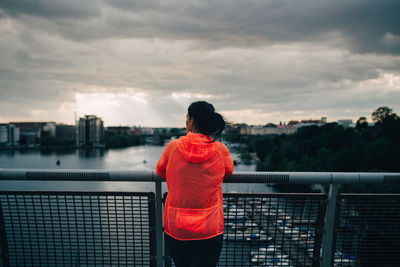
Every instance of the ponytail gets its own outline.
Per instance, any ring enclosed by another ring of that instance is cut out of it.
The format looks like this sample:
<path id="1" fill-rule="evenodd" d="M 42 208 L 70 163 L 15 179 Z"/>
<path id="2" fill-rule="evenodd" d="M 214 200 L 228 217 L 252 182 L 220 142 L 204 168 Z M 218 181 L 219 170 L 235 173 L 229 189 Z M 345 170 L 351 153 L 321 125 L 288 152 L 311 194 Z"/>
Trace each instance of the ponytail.
<path id="1" fill-rule="evenodd" d="M 211 117 L 211 127 L 210 127 L 213 133 L 212 134 L 215 140 L 219 139 L 226 126 L 226 122 L 222 115 L 218 113 L 214 112 Z"/>
<path id="2" fill-rule="evenodd" d="M 223 116 L 215 111 L 215 109 L 212 104 L 208 103 L 205 101 L 198 101 L 191 104 L 188 109 L 188 114 L 190 118 L 194 118 L 195 128 L 198 132 L 203 134 L 212 136 L 213 138 L 212 143 L 219 138 L 224 130 L 226 125 L 226 122 Z"/>

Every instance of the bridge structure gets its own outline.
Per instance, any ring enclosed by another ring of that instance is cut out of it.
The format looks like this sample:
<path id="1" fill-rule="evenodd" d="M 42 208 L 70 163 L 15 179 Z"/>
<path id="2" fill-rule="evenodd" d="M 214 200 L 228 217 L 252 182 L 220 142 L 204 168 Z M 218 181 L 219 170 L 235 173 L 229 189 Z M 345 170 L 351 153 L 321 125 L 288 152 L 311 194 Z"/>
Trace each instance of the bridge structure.
<path id="1" fill-rule="evenodd" d="M 245 192 L 224 194 L 224 245 L 218 266 L 400 266 L 400 194 L 340 194 L 337 189 L 343 184 L 400 184 L 400 173 L 267 172 L 236 172 L 224 181 L 225 183 L 286 184 L 321 184 L 329 186 L 329 193 L 251 193 Z M 163 242 L 162 212 L 165 195 L 162 191 L 162 184 L 165 180 L 152 171 L 102 170 L 0 169 L 0 180 L 17 181 L 51 181 L 56 183 L 60 181 L 115 182 L 149 182 L 154 184 L 154 190 L 147 192 L 64 191 L 26 191 L 21 183 L 21 189 L 0 191 L 0 234 L 1 266 L 174 266 Z"/>

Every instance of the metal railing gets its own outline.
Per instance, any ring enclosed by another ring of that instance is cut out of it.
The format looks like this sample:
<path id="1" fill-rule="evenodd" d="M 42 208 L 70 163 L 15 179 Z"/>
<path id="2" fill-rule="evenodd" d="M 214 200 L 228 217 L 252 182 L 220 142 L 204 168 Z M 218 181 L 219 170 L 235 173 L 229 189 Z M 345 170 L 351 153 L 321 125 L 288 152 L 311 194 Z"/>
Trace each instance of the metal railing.
<path id="1" fill-rule="evenodd" d="M 154 193 L 88 192 L 8 192 L 2 191 L 0 195 L 2 222 L 3 228 L 0 232 L 5 239 L 2 243 L 3 266 L 18 266 L 155 266 L 154 261 L 155 249 L 153 240 L 155 236 L 155 225 L 154 216 L 150 216 L 154 211 Z"/>
<path id="2" fill-rule="evenodd" d="M 224 214 L 225 218 L 224 247 L 218 266 L 397 266 L 399 261 L 400 227 L 400 195 L 337 195 L 338 184 L 365 184 L 400 183 L 400 173 L 360 173 L 236 172 L 223 182 L 230 183 L 330 184 L 329 194 L 224 194 Z M 162 179 L 151 171 L 16 169 L 0 169 L 0 180 L 51 181 L 113 181 L 154 182 L 154 193 L 88 192 L 38 192 L 0 191 L 0 241 L 3 266 L 160 266 L 171 264 L 170 257 L 164 252 L 162 218 Z"/>
<path id="3" fill-rule="evenodd" d="M 364 195 L 350 194 L 343 194 L 338 196 L 335 225 L 335 237 L 336 253 L 334 263 L 341 266 L 373 266 L 400 266 L 400 194 L 395 195 L 391 194 L 381 195 L 377 194 L 373 195 L 369 194 Z"/>
<path id="4" fill-rule="evenodd" d="M 326 203 L 324 194 L 259 194 L 225 193 L 224 198 L 224 243 L 218 266 L 319 266 L 321 241 L 322 242 L 323 224 Z M 167 266 L 171 266 L 173 262 L 167 260 Z"/>

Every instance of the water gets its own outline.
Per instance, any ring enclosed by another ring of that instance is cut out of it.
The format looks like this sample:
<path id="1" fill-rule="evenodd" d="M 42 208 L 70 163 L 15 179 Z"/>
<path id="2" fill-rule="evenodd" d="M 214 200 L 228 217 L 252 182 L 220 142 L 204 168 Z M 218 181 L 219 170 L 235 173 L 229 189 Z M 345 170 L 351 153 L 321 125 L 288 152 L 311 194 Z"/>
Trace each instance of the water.
<path id="1" fill-rule="evenodd" d="M 164 148 L 163 146 L 149 146 L 144 146 L 132 147 L 121 149 L 107 149 L 79 150 L 75 149 L 67 150 L 14 150 L 0 151 L 0 168 L 21 168 L 44 169 L 103 169 L 126 170 L 154 170 L 158 160 Z M 0 181 L 0 186 L 1 190 L 66 190 L 92 191 L 154 191 L 154 183 L 126 182 L 69 182 L 59 181 L 55 182 L 47 181 Z M 272 192 L 271 188 L 264 185 L 256 184 L 223 184 L 223 192 Z M 235 171 L 255 171 L 255 164 L 249 165 L 239 164 L 235 167 Z M 231 152 L 233 159 L 238 159 L 239 155 L 237 153 Z M 163 184 L 165 191 L 166 186 Z"/>

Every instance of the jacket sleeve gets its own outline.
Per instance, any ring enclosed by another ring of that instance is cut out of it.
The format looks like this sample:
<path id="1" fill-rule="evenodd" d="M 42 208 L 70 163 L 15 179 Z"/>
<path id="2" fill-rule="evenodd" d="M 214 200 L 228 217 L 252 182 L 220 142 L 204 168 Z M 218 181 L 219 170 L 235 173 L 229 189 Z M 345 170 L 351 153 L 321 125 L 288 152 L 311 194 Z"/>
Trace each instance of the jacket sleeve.
<path id="1" fill-rule="evenodd" d="M 173 141 L 171 141 L 166 147 L 163 152 L 156 166 L 156 171 L 158 175 L 164 178 L 166 178 L 166 170 L 169 159 L 172 151 L 173 147 L 175 147 L 175 142 Z"/>
<path id="2" fill-rule="evenodd" d="M 225 174 L 224 178 L 226 178 L 232 175 L 234 168 L 234 164 L 231 156 L 229 152 L 229 151 L 225 145 L 221 143 L 222 153 L 223 159 L 225 166 Z"/>

